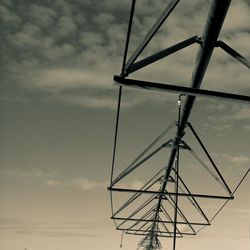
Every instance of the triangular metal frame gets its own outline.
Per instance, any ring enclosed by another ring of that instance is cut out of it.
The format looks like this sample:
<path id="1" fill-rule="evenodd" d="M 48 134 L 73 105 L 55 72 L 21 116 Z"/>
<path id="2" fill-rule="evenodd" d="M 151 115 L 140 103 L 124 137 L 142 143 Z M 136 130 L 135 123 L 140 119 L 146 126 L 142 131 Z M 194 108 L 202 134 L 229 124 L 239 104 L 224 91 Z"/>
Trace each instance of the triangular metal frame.
<path id="1" fill-rule="evenodd" d="M 217 40 L 230 4 L 231 0 L 212 0 L 210 9 L 202 37 L 196 35 L 140 60 L 137 60 L 142 52 L 177 5 L 180 0 L 170 0 L 169 4 L 149 31 L 143 41 L 127 60 L 127 55 L 132 26 L 136 0 L 132 0 L 128 29 L 123 59 L 121 74 L 113 76 L 115 83 L 119 85 L 119 93 L 115 134 L 110 185 L 109 189 L 111 196 L 112 218 L 115 222 L 122 221 L 116 228 L 123 231 L 128 234 L 145 236 L 139 243 L 139 248 L 150 249 L 160 249 L 161 246 L 157 237 L 168 237 L 173 238 L 173 250 L 176 250 L 176 239 L 187 234 L 195 235 L 203 228 L 210 225 L 211 222 L 232 197 L 249 172 L 250 167 L 236 188 L 232 192 L 225 179 L 198 135 L 188 120 L 197 96 L 201 96 L 239 101 L 250 103 L 250 96 L 200 89 L 201 84 L 214 49 L 215 47 L 219 47 L 248 68 L 250 68 L 249 60 L 244 57 L 222 41 Z M 114 179 L 114 173 L 116 148 L 122 92 L 122 86 L 136 87 L 146 89 L 165 91 L 170 91 L 181 94 L 178 100 L 179 111 L 175 137 L 170 139 L 165 143 L 154 150 L 150 152 L 157 142 L 161 135 L 151 144 L 124 170 Z M 174 84 L 159 83 L 126 78 L 128 75 L 165 57 L 189 46 L 196 43 L 200 46 L 197 58 L 197 63 L 194 68 L 190 87 L 178 86 Z M 179 173 L 179 159 L 180 149 L 187 149 L 215 179 L 223 186 L 228 195 L 202 194 L 192 193 Z M 116 187 L 119 182 L 164 148 L 169 148 L 171 150 L 167 166 L 154 175 L 144 186 L 139 189 L 130 189 Z M 183 139 L 185 132 L 187 126 L 189 128 L 213 167 L 213 171 L 207 166 Z M 225 200 L 225 202 L 215 215 L 210 220 L 204 210 L 196 200 L 200 198 L 205 199 L 216 199 Z M 178 205 L 178 201 L 180 197 L 185 197 L 202 217 L 204 222 L 189 221 Z M 125 192 L 134 193 L 120 208 L 114 211 L 112 193 L 114 192 Z M 141 195 L 149 196 L 144 203 L 125 217 L 120 217 L 120 212 L 124 211 L 130 204 L 136 201 Z M 170 216 L 164 206 L 164 202 L 170 204 L 174 210 L 174 215 Z M 180 224 L 187 225 L 192 233 L 183 232 L 178 226 Z M 169 192 L 167 184 L 174 181 L 175 188 L 175 192 Z M 152 190 L 151 188 L 157 181 L 161 181 L 160 190 Z M 184 105 L 181 104 L 181 95 L 186 95 Z M 168 219 L 166 220 L 162 219 L 161 212 Z M 161 171 L 166 172 L 159 178 Z M 151 206 L 152 201 L 156 201 L 155 205 Z M 172 225 L 173 231 L 170 230 L 169 225 Z M 138 218 L 139 211 L 143 214 Z M 133 222 L 132 226 L 129 222 Z"/>

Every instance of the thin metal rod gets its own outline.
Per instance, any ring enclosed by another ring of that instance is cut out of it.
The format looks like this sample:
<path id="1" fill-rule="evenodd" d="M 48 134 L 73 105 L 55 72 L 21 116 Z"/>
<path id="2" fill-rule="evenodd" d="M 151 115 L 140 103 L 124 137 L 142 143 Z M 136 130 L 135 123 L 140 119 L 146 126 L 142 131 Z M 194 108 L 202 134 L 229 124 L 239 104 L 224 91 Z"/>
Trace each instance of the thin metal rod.
<path id="1" fill-rule="evenodd" d="M 111 217 L 111 219 L 120 220 L 134 221 L 149 222 L 161 222 L 167 224 L 173 224 L 173 221 L 156 220 L 156 221 L 153 219 L 147 219 L 135 218 L 119 217 Z M 211 224 L 207 223 L 193 222 L 189 222 L 189 223 L 181 221 L 177 221 L 177 225 L 178 224 L 186 225 L 189 224 L 197 226 L 208 226 Z"/>
<path id="2" fill-rule="evenodd" d="M 193 206 L 198 210 L 205 220 L 209 223 L 209 220 L 206 215 L 202 209 L 199 204 L 194 197 L 190 197 L 188 198 Z M 180 176 L 179 174 L 179 179 L 182 184 L 188 193 L 191 194 L 191 192 L 183 180 Z"/>
<path id="3" fill-rule="evenodd" d="M 135 6 L 136 0 L 132 0 L 130 14 L 128 26 L 126 41 L 125 46 L 123 59 L 122 68 L 121 74 L 124 75 L 125 73 L 125 68 L 127 57 L 127 55 L 129 43 L 131 32 L 132 25 L 134 13 Z"/>
<path id="4" fill-rule="evenodd" d="M 110 181 L 110 185 L 112 184 L 114 171 L 115 160 L 116 154 L 117 140 L 119 124 L 120 110 L 121 102 L 122 88 L 120 85 L 119 90 L 119 92 L 117 108 L 117 114 L 116 119 L 115 134 L 113 147 L 112 164 L 111 174 Z"/>
<path id="5" fill-rule="evenodd" d="M 112 191 L 108 192 L 110 193 L 111 209 L 111 215 L 112 213 L 111 219 L 114 215 L 114 211 L 113 200 Z M 113 221 L 116 227 L 117 227 L 117 224 L 115 220 L 113 218 Z"/>
<path id="6" fill-rule="evenodd" d="M 138 221 L 128 228 L 129 229 L 131 229 L 142 222 L 145 222 L 138 228 L 136 229 L 140 230 L 141 229 L 148 224 L 150 223 L 147 221 L 142 221 L 140 220 Z M 147 215 L 142 217 L 144 218 L 140 217 L 144 220 L 147 220 L 147 217 L 152 216 L 153 211 L 152 208 L 150 212 L 149 210 L 146 214 Z M 148 231 L 151 225 L 147 227 Z"/>
<path id="7" fill-rule="evenodd" d="M 189 98 L 198 96 L 216 99 L 222 99 L 231 101 L 244 102 L 249 103 L 250 101 L 250 96 L 230 93 L 210 90 L 203 89 L 190 87 L 180 86 L 171 84 L 146 81 L 139 80 L 127 78 L 124 78 L 118 75 L 115 75 L 113 79 L 115 84 L 120 86 L 124 86 L 149 90 L 163 91 L 175 93 L 181 93 L 191 97 Z"/>
<path id="8" fill-rule="evenodd" d="M 173 246 L 173 250 L 177 249 L 176 248 L 176 243 L 177 227 L 178 209 L 178 201 L 179 183 L 179 155 L 180 151 L 179 146 L 179 142 L 177 145 L 177 149 L 175 165 L 175 192 L 176 194 L 175 199 L 175 203 L 174 220 L 174 231 Z M 179 96 L 178 103 L 178 132 L 180 128 L 181 108 L 181 96 Z M 179 135 L 179 132 L 178 133 Z"/>
<path id="9" fill-rule="evenodd" d="M 189 221 L 181 210 L 178 206 L 176 206 L 178 210 L 178 214 L 188 223 L 188 225 L 193 232 L 195 233 L 195 231 L 193 227 L 192 226 Z M 169 195 L 169 199 L 167 199 L 173 207 L 175 207 L 175 203 L 173 198 L 170 196 Z M 170 199 L 172 202 L 172 203 L 168 200 Z M 164 195 L 163 199 L 166 198 Z"/>
<path id="10" fill-rule="evenodd" d="M 126 169 L 129 169 L 130 168 L 142 158 L 154 145 L 155 147 L 155 144 L 167 134 L 175 124 L 175 122 L 174 122 L 164 130 L 155 140 L 140 153 L 128 166 Z"/>
<path id="11" fill-rule="evenodd" d="M 215 163 L 209 153 L 205 146 L 202 142 L 198 135 L 193 127 L 190 122 L 188 122 L 188 126 L 195 137 L 199 143 L 209 160 L 214 168 L 216 172 L 219 176 L 221 180 L 226 188 L 230 196 L 232 193 L 227 183 L 223 177 Z"/>
<path id="12" fill-rule="evenodd" d="M 147 221 L 148 218 L 148 217 L 152 216 L 153 210 L 155 207 L 154 205 L 151 209 L 152 210 L 147 211 L 143 216 L 141 216 L 140 220 L 138 220 L 133 224 L 126 229 L 131 229 L 133 228 L 142 222 L 146 222 L 144 223 L 137 229 L 141 229 L 150 222 Z M 142 220 L 146 220 L 146 221 L 142 221 Z M 128 221 L 127 219 L 126 221 Z"/>
<path id="13" fill-rule="evenodd" d="M 197 43 L 200 41 L 198 36 L 194 36 L 174 45 L 158 52 L 145 58 L 134 63 L 130 65 L 131 66 L 127 68 L 126 72 L 129 74 L 138 70 L 155 62 L 178 51 L 183 49 L 195 43 Z"/>
<path id="14" fill-rule="evenodd" d="M 243 56 L 233 49 L 228 45 L 222 41 L 218 41 L 217 43 L 217 47 L 218 46 L 221 48 L 231 56 L 247 67 L 249 70 L 250 66 L 250 62 L 247 58 L 243 57 Z"/>
<path id="15" fill-rule="evenodd" d="M 163 213 L 168 219 L 173 226 L 174 222 L 169 214 L 164 207 L 165 206 L 161 206 L 161 209 Z M 187 220 L 185 223 L 189 224 L 188 223 Z M 180 232 L 178 228 L 177 227 L 178 232 Z M 177 223 L 177 220 L 176 223 L 178 224 L 180 223 Z M 179 214 L 179 211 L 178 212 Z"/>
<path id="16" fill-rule="evenodd" d="M 154 196 L 151 197 L 145 202 L 141 205 L 133 212 L 128 216 L 128 220 L 129 219 L 131 218 L 144 208 L 148 205 L 154 200 Z M 125 223 L 126 223 L 126 220 L 125 220 L 116 227 L 119 227 Z"/>
<path id="17" fill-rule="evenodd" d="M 120 228 L 116 230 L 125 230 L 123 231 L 128 232 L 131 231 L 129 232 L 137 231 L 137 229 L 132 229 Z M 195 235 L 195 233 L 190 233 L 186 232 L 188 233 L 182 232 L 181 233 L 177 233 L 177 234 L 186 235 Z M 138 232 L 145 232 L 145 233 L 148 231 L 144 230 L 138 230 Z M 155 231 L 158 233 L 167 233 L 164 231 Z M 168 232 L 172 235 L 175 233 L 173 232 Z"/>
<path id="18" fill-rule="evenodd" d="M 161 208 L 166 217 L 169 219 L 171 224 L 172 224 L 173 226 L 174 222 L 169 214 L 164 207 L 165 206 L 161 206 Z M 180 215 L 185 221 L 186 222 L 182 222 L 186 224 L 184 225 L 189 225 L 190 227 L 190 223 L 189 222 L 184 215 L 180 210 L 177 206 L 178 215 L 179 213 Z M 178 227 L 176 227 L 177 230 L 180 234 L 180 229 L 179 231 Z M 183 223 L 178 223 L 178 221 L 175 222 L 178 224 L 182 224 Z M 172 205 L 170 202 L 169 203 Z"/>
<path id="19" fill-rule="evenodd" d="M 130 189 L 120 188 L 108 187 L 108 190 L 120 192 L 127 192 L 138 193 L 153 194 L 164 195 L 175 196 L 176 194 L 177 193 L 171 192 L 163 192 L 159 191 L 143 190 Z M 234 197 L 232 196 L 220 196 L 205 194 L 196 194 L 178 193 L 179 197 L 193 197 L 202 198 L 219 199 L 234 199 Z M 163 199 L 165 199 L 164 196 Z"/>
<path id="20" fill-rule="evenodd" d="M 135 233 L 125 232 L 125 234 L 128 234 L 142 236 L 148 236 L 148 233 Z M 173 236 L 166 235 L 154 234 L 155 237 L 159 237 L 172 238 Z M 183 236 L 177 236 L 177 238 L 183 238 Z"/>
<path id="21" fill-rule="evenodd" d="M 161 150 L 165 148 L 171 141 L 172 143 L 172 138 L 165 143 L 160 146 L 153 151 L 144 158 L 134 165 L 130 165 L 113 181 L 111 186 L 115 185 L 116 183 L 125 177 L 130 173 L 136 169 L 140 166 L 146 161 L 148 160 L 157 153 Z"/>
<path id="22" fill-rule="evenodd" d="M 124 231 L 123 230 L 121 237 L 120 248 L 122 248 L 123 239 L 124 235 Z"/>
<path id="23" fill-rule="evenodd" d="M 235 194 L 235 193 L 242 183 L 243 181 L 246 177 L 250 171 L 250 168 L 249 168 L 238 184 L 234 190 L 232 194 L 232 195 Z M 216 214 L 214 215 L 210 221 L 211 222 L 214 220 L 217 215 L 218 215 L 228 202 L 230 200 L 226 201 Z"/>
<path id="24" fill-rule="evenodd" d="M 131 203 L 139 197 L 142 193 L 137 193 L 133 195 L 113 214 L 113 216 L 117 214 L 121 211 Z M 165 167 L 163 167 L 163 168 L 159 170 L 156 174 L 141 187 L 141 190 L 147 190 L 155 184 L 155 183 L 154 181 L 151 185 L 150 183 L 152 180 L 156 178 Z M 146 186 L 149 185 L 148 187 Z M 157 180 L 158 182 L 158 179 Z"/>
<path id="25" fill-rule="evenodd" d="M 160 223 L 167 232 L 170 236 L 171 234 L 165 223 L 164 224 L 160 217 L 159 216 L 159 219 Z"/>
<path id="26" fill-rule="evenodd" d="M 132 218 L 134 216 L 143 209 L 147 206 L 154 200 L 154 196 L 152 196 L 151 199 L 150 199 L 146 202 L 142 204 L 133 212 L 128 216 L 128 218 Z M 125 223 L 127 222 L 125 221 L 122 222 L 122 223 L 117 226 L 119 227 Z"/>
<path id="27" fill-rule="evenodd" d="M 155 34 L 159 29 L 166 19 L 171 13 L 180 0 L 172 0 L 152 27 L 149 31 L 146 36 L 142 42 L 134 52 L 128 60 L 128 61 L 125 68 L 127 69 L 138 57 L 150 41 Z"/>
<path id="28" fill-rule="evenodd" d="M 207 165 L 194 151 L 189 145 L 184 142 L 182 143 L 185 144 L 186 147 L 192 155 L 204 168 L 217 182 L 221 185 L 226 192 L 228 192 L 228 191 L 224 184 L 218 176 L 213 173 Z"/>
<path id="29" fill-rule="evenodd" d="M 110 186 L 113 180 L 114 169 L 116 153 L 117 142 L 118 130 L 119 124 L 120 110 L 121 102 L 122 88 L 120 85 L 119 90 L 118 100 L 117 109 L 116 123 L 115 130 L 115 134 L 113 147 L 112 164 L 111 171 L 110 182 Z M 112 192 L 110 191 L 111 209 L 112 216 L 114 215 L 114 211 L 113 200 Z M 115 226 L 117 226 L 116 222 L 114 221 Z"/>
<path id="30" fill-rule="evenodd" d="M 137 232 L 137 231 L 142 229 L 142 228 L 149 223 L 145 222 L 145 224 L 144 224 L 139 228 L 134 231 Z M 151 225 L 150 225 L 145 229 L 144 230 L 148 232 L 149 230 L 150 232 Z"/>
<path id="31" fill-rule="evenodd" d="M 129 169 L 132 168 L 135 163 L 138 162 L 139 159 L 141 159 L 141 157 L 145 155 L 155 144 L 171 130 L 175 124 L 174 121 L 170 126 L 165 129 L 155 140 L 140 153 L 129 165 L 114 181 L 111 186 L 112 186 L 117 182 L 117 178 L 123 174 Z M 171 142 L 170 140 L 169 143 Z M 166 144 L 165 146 L 167 146 Z"/>
<path id="32" fill-rule="evenodd" d="M 233 195 L 234 195 L 242 183 L 249 173 L 250 172 L 250 168 L 249 168 L 241 179 L 240 181 L 234 190 L 232 194 Z M 228 199 L 220 208 L 211 219 L 210 222 L 211 223 L 218 215 L 227 204 L 229 201 Z M 197 233 L 203 230 L 206 227 L 203 227 L 201 228 L 197 231 Z"/>

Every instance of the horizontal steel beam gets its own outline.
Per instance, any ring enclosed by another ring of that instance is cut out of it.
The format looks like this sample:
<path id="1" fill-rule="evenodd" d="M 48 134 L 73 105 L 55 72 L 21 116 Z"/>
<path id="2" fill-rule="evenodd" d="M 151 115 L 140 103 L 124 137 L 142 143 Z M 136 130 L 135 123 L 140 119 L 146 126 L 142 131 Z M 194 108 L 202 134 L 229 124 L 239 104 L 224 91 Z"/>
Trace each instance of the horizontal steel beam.
<path id="1" fill-rule="evenodd" d="M 143 232 L 148 233 L 149 231 L 145 229 L 146 230 L 140 229 L 132 229 L 120 228 L 116 228 L 117 230 L 121 230 L 127 232 Z M 168 234 L 169 236 L 174 234 L 174 232 L 160 231 L 153 231 L 156 233 L 164 234 Z M 180 232 L 176 233 L 179 235 L 196 235 L 196 233 Z"/>
<path id="2" fill-rule="evenodd" d="M 203 89 L 194 88 L 169 84 L 160 83 L 145 81 L 126 78 L 125 78 L 121 76 L 115 75 L 113 79 L 117 85 L 121 86 L 125 86 L 144 89 L 153 90 L 164 91 L 178 93 L 184 94 L 190 96 L 200 96 L 212 98 L 216 98 L 228 100 L 233 101 L 247 102 L 248 104 L 250 101 L 250 96 L 223 92 L 209 90 Z"/>
<path id="3" fill-rule="evenodd" d="M 139 193 L 151 194 L 166 195 L 170 196 L 174 196 L 178 195 L 180 197 L 194 197 L 201 198 L 218 199 L 226 199 L 231 200 L 235 198 L 232 196 L 219 196 L 215 195 L 199 194 L 180 193 L 177 194 L 173 192 L 165 192 L 146 190 L 142 190 L 130 189 L 120 188 L 108 187 L 108 190 L 112 191 L 121 192 Z M 167 198 L 163 197 L 161 198 L 165 199 Z M 156 199 L 158 199 L 157 196 Z"/>
<path id="4" fill-rule="evenodd" d="M 124 233 L 133 235 L 142 236 L 147 236 L 150 234 L 148 233 L 136 233 L 130 232 L 126 232 Z M 162 237 L 169 238 L 173 238 L 173 236 L 168 235 L 154 234 L 154 237 Z M 176 238 L 183 238 L 183 236 L 177 235 Z"/>
<path id="5" fill-rule="evenodd" d="M 112 215 L 111 219 L 119 220 L 132 221 L 150 222 L 160 222 L 164 224 L 172 224 L 175 222 L 171 221 L 158 220 L 148 219 L 133 218 L 117 217 L 113 217 Z M 187 225 L 204 226 L 209 226 L 212 224 L 208 223 L 192 222 L 190 222 L 178 221 L 175 223 L 183 225 Z"/>

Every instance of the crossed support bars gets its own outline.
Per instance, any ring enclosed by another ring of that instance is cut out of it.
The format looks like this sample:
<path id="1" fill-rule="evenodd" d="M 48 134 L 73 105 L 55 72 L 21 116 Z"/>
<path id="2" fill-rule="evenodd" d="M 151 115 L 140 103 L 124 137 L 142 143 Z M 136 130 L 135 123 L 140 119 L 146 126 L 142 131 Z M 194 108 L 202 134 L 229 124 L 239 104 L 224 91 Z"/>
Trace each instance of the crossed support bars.
<path id="1" fill-rule="evenodd" d="M 149 159 L 150 152 L 145 150 L 132 162 L 136 167 L 132 169 L 130 163 L 128 169 L 132 170 L 128 173 L 125 169 L 121 175 L 119 175 L 119 179 L 114 181 L 108 189 L 113 192 L 135 193 L 118 209 L 113 213 L 111 218 L 117 222 L 122 221 L 117 225 L 116 229 L 132 235 L 145 236 L 144 240 L 141 241 L 139 245 L 143 247 L 146 243 L 151 244 L 158 242 L 159 243 L 158 237 L 171 238 L 182 238 L 187 235 L 195 235 L 201 230 L 210 224 L 228 202 L 230 200 L 234 200 L 234 194 L 242 182 L 246 177 L 250 170 L 250 167 L 239 183 L 232 192 L 211 156 L 194 129 L 189 122 L 188 126 L 200 145 L 210 162 L 216 175 L 210 171 L 206 163 L 197 156 L 196 154 L 186 142 L 182 140 L 181 145 L 182 145 L 181 150 L 188 150 L 201 164 L 204 168 L 228 193 L 228 195 L 213 195 L 192 193 L 178 172 L 176 168 L 172 168 L 172 173 L 177 175 L 177 179 L 170 176 L 169 182 L 177 184 L 176 179 L 181 183 L 177 186 L 181 192 L 168 192 L 166 189 L 162 194 L 160 190 L 150 190 L 157 182 L 162 182 L 163 178 L 159 176 L 165 168 L 160 169 L 148 182 L 139 189 L 118 188 L 114 187 L 120 181 L 138 168 L 142 166 L 143 163 Z M 191 221 L 185 216 L 185 212 L 177 205 L 176 197 L 182 198 L 186 198 L 200 214 L 204 220 L 204 222 L 199 222 Z M 198 199 L 205 199 L 226 200 L 210 220 L 201 207 Z M 144 194 L 149 196 L 137 209 L 125 217 L 121 217 L 120 213 L 128 207 L 132 203 Z M 176 217 L 174 220 L 162 203 L 159 208 L 153 202 L 157 200 L 162 196 L 162 201 L 167 201 L 177 213 L 183 221 L 181 221 Z M 180 225 L 188 225 L 192 232 L 184 232 L 177 227 Z M 154 213 L 157 211 L 164 213 L 167 220 L 162 219 L 158 214 L 156 218 Z M 167 225 L 175 225 L 175 229 L 172 232 Z M 162 138 L 162 134 L 166 135 L 165 131 L 169 131 L 169 127 L 156 139 Z M 152 145 L 154 145 L 156 140 L 154 140 L 147 149 L 152 149 Z M 168 143 L 168 148 L 173 146 L 173 144 Z M 134 222 L 132 225 L 127 222 Z M 152 247 L 151 249 L 161 249 Z M 159 225 L 163 226 L 160 230 Z M 202 228 L 195 229 L 197 226 Z M 139 214 L 144 211 L 143 215 Z"/>
<path id="2" fill-rule="evenodd" d="M 141 60 L 136 61 L 143 51 L 162 25 L 181 0 L 171 0 L 169 4 L 149 31 L 142 42 L 127 61 L 127 56 L 136 2 L 136 0 L 132 0 L 131 8 L 122 66 L 121 74 L 114 76 L 114 82 L 120 86 L 118 102 L 115 134 L 110 185 L 109 189 L 111 196 L 112 218 L 115 220 L 123 220 L 117 227 L 117 229 L 124 230 L 129 234 L 144 235 L 145 237 L 140 243 L 144 249 L 158 249 L 161 247 L 157 237 L 173 237 L 173 250 L 176 246 L 176 238 L 181 237 L 185 234 L 179 230 L 177 225 L 181 222 L 177 220 L 177 215 L 181 216 L 184 221 L 190 228 L 193 234 L 197 233 L 193 228 L 194 224 L 208 226 L 217 214 L 210 221 L 207 217 L 195 198 L 225 199 L 226 201 L 221 208 L 222 209 L 229 200 L 233 199 L 233 195 L 250 170 L 250 168 L 232 193 L 225 180 L 192 126 L 188 121 L 193 106 L 197 96 L 203 96 L 211 98 L 216 98 L 227 99 L 235 101 L 250 102 L 250 96 L 202 89 L 200 87 L 204 77 L 206 70 L 215 47 L 219 47 L 241 63 L 249 69 L 250 63 L 246 58 L 222 41 L 218 41 L 218 37 L 231 2 L 230 0 L 213 0 L 210 9 L 202 37 L 194 36 L 156 53 Z M 186 96 L 183 112 L 180 112 L 180 105 L 179 107 L 178 124 L 175 137 L 166 142 L 142 159 L 142 156 L 156 144 L 161 135 L 148 147 L 119 175 L 114 180 L 113 176 L 115 163 L 117 136 L 118 130 L 122 91 L 122 86 L 136 87 L 145 89 L 175 92 Z M 186 126 L 188 126 L 207 156 L 212 165 L 217 176 L 217 179 L 228 193 L 228 196 L 222 196 L 202 194 L 192 194 L 179 174 L 179 150 L 182 148 L 189 150 L 194 157 L 206 168 L 206 164 L 196 155 L 183 139 L 185 132 Z M 158 83 L 127 78 L 128 75 L 136 71 L 191 45 L 198 43 L 200 47 L 197 56 L 197 61 L 193 71 L 191 82 L 191 87 L 179 86 L 172 84 Z M 123 189 L 114 187 L 118 182 L 133 171 L 150 158 L 166 147 L 170 147 L 171 150 L 167 166 L 163 169 L 164 173 L 159 180 L 159 172 L 155 175 L 139 190 L 127 189 Z M 186 197 L 205 219 L 206 223 L 194 222 L 188 221 L 178 206 L 178 198 Z M 140 197 L 143 193 L 150 195 L 149 199 L 129 216 L 125 218 L 118 216 L 121 211 Z M 113 210 L 112 191 L 134 193 L 115 213 Z M 135 215 L 156 199 L 157 203 L 140 218 L 134 218 Z M 173 219 L 164 209 L 163 203 L 166 199 L 175 210 Z M 171 181 L 175 183 L 175 192 L 167 192 L 167 184 Z M 157 181 L 161 181 L 161 186 L 159 190 L 155 191 L 150 189 Z M 128 221 L 136 221 L 130 228 L 122 227 Z M 165 221 L 160 219 L 159 215 L 162 211 L 169 220 Z M 169 231 L 165 224 L 171 223 L 174 227 L 173 232 Z M 133 228 L 143 221 L 145 223 L 138 229 Z M 160 224 L 165 229 L 164 232 L 158 228 Z M 179 192 L 180 187 L 180 183 L 185 192 Z M 151 223 L 148 228 L 144 228 L 150 221 Z M 171 177 L 171 173 L 175 173 L 175 178 Z"/>
<path id="3" fill-rule="evenodd" d="M 170 47 L 160 51 L 143 59 L 136 62 L 131 63 L 131 61 L 125 68 L 125 74 L 127 75 L 136 71 L 153 63 L 170 55 L 179 51 L 196 43 L 202 45 L 203 41 L 201 37 L 195 36 L 192 37 L 187 39 Z M 240 54 L 228 45 L 222 41 L 217 41 L 217 42 L 214 47 L 219 47 L 229 54 L 231 56 L 248 68 L 250 68 L 250 61 L 246 58 Z"/>

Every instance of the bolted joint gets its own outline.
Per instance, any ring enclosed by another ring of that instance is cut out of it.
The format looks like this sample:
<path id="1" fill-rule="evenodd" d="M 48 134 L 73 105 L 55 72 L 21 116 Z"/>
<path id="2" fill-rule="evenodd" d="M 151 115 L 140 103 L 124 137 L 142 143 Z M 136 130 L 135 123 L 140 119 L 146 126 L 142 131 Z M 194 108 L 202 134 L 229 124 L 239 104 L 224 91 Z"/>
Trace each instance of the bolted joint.
<path id="1" fill-rule="evenodd" d="M 196 37 L 196 43 L 197 43 L 201 45 L 203 44 L 203 39 L 200 37 Z"/>

